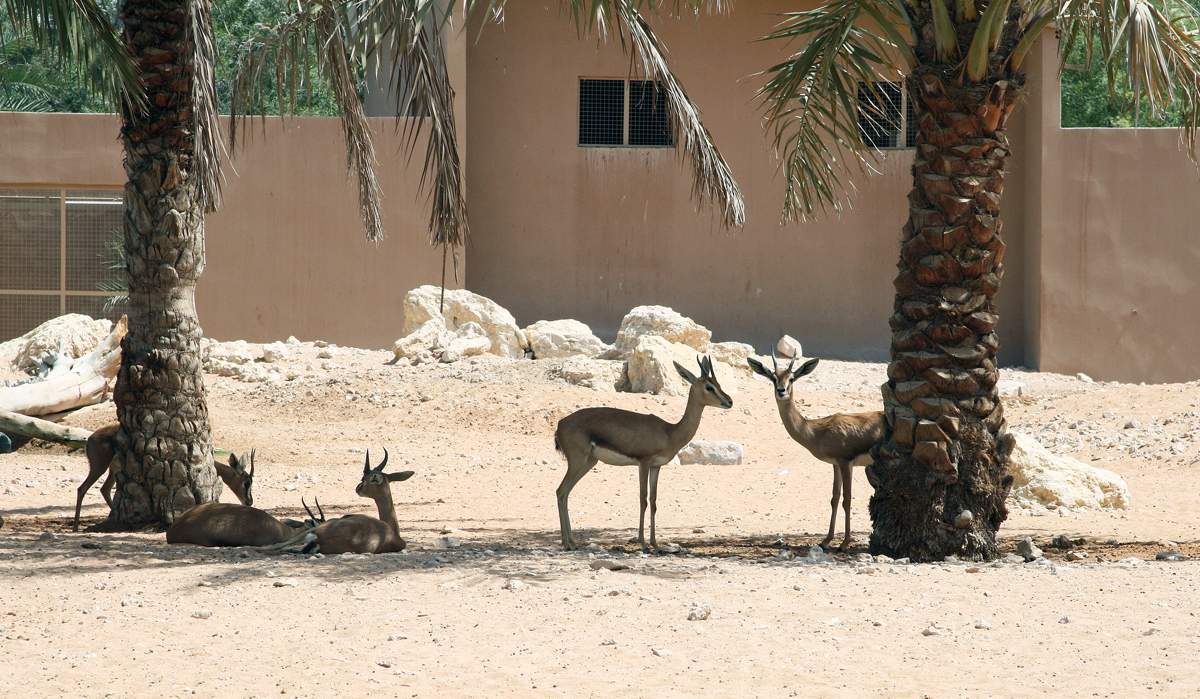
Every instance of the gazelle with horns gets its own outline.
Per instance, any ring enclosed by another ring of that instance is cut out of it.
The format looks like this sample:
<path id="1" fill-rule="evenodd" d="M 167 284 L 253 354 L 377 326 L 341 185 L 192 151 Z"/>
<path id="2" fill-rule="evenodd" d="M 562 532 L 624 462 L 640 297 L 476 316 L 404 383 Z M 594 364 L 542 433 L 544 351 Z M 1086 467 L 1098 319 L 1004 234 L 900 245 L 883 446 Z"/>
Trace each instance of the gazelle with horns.
<path id="1" fill-rule="evenodd" d="M 584 408 L 560 420 L 555 433 L 555 446 L 567 458 L 567 471 L 557 491 L 562 545 L 567 551 L 575 548 L 568 511 L 568 497 L 578 481 L 600 461 L 614 465 L 635 465 L 639 467 L 640 507 L 638 540 L 644 551 L 649 551 L 644 537 L 645 509 L 650 508 L 650 547 L 656 548 L 655 528 L 657 487 L 660 467 L 672 459 L 696 434 L 704 408 L 710 406 L 728 409 L 734 403 L 717 382 L 710 357 L 698 359 L 701 372 L 699 378 L 675 362 L 676 372 L 691 385 L 684 414 L 678 423 L 670 423 L 656 416 L 607 407 Z"/>
<path id="2" fill-rule="evenodd" d="M 806 418 L 793 402 L 793 383 L 816 369 L 819 359 L 811 359 L 796 369 L 797 352 L 783 368 L 779 366 L 777 351 L 772 349 L 773 370 L 769 370 L 760 362 L 752 357 L 747 360 L 752 370 L 772 381 L 776 403 L 784 426 L 790 436 L 818 459 L 832 465 L 834 472 L 829 530 L 821 545 L 826 548 L 834 537 L 839 497 L 841 498 L 845 515 L 845 536 L 838 550 L 846 551 L 852 542 L 851 529 L 852 472 L 853 466 L 868 466 L 873 462 L 869 451 L 884 435 L 884 415 L 882 411 L 849 414 L 841 413 L 813 419 Z"/>
<path id="3" fill-rule="evenodd" d="M 368 449 L 361 479 L 355 490 L 357 495 L 374 500 L 378 510 L 378 518 L 360 514 L 353 514 L 325 522 L 315 528 L 280 544 L 276 548 L 289 551 L 296 550 L 306 553 L 338 554 L 343 553 L 389 553 L 403 551 L 407 544 L 400 535 L 390 484 L 411 478 L 415 472 L 384 473 L 383 469 L 388 461 L 388 452 L 384 448 L 384 456 L 380 464 L 372 469 Z"/>
<path id="4" fill-rule="evenodd" d="M 114 485 L 115 473 L 109 468 L 116 451 L 115 439 L 120 428 L 119 424 L 114 423 L 97 429 L 86 439 L 85 450 L 89 467 L 89 473 L 78 488 L 73 530 L 78 531 L 80 520 L 82 503 L 87 492 L 100 477 L 106 473 L 108 474 L 100 490 L 106 504 L 111 508 L 112 504 L 111 492 Z M 220 478 L 233 493 L 240 503 L 248 506 L 253 504 L 252 487 L 254 472 L 254 452 L 252 449 L 248 465 L 234 454 L 230 454 L 229 464 L 214 461 L 214 466 Z"/>

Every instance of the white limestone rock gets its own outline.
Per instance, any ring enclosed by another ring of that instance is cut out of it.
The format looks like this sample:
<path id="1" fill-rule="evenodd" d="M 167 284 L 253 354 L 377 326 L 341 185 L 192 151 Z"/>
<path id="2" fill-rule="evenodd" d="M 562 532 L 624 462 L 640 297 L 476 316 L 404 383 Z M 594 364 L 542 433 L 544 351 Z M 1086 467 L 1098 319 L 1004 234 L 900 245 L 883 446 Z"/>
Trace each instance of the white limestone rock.
<path id="1" fill-rule="evenodd" d="M 570 357 L 561 361 L 559 365 L 552 368 L 549 372 L 550 378 L 557 378 L 569 384 L 605 391 L 618 391 L 626 382 L 626 368 L 624 362 L 578 357 Z"/>
<path id="2" fill-rule="evenodd" d="M 1008 468 L 1014 479 L 1010 500 L 1019 506 L 1028 508 L 1040 506 L 1067 507 L 1074 509 L 1127 509 L 1131 503 L 1131 495 L 1125 482 L 1117 473 L 1090 465 L 1073 458 L 1053 454 L 1028 434 L 1012 432 L 1015 442 Z"/>
<path id="3" fill-rule="evenodd" d="M 440 361 L 444 363 L 451 363 L 467 357 L 476 356 L 488 353 L 492 346 L 492 340 L 478 323 L 468 322 L 459 326 L 441 351 Z"/>
<path id="4" fill-rule="evenodd" d="M 511 313 L 490 299 L 464 289 L 446 289 L 444 312 L 439 312 L 440 286 L 425 285 L 407 292 L 404 302 L 405 319 L 402 331 L 405 338 L 415 332 L 428 322 L 439 320 L 447 331 L 455 332 L 466 323 L 477 323 L 491 342 L 490 353 L 511 358 L 523 358 L 528 344 L 523 331 L 517 325 Z"/>
<path id="5" fill-rule="evenodd" d="M 523 331 L 535 359 L 547 359 L 577 356 L 596 357 L 608 351 L 611 347 L 595 336 L 587 325 L 579 321 L 571 319 L 539 321 L 527 327 Z"/>
<path id="6" fill-rule="evenodd" d="M 689 384 L 681 378 L 672 363 L 677 362 L 694 374 L 698 374 L 699 370 L 696 361 L 697 351 L 690 346 L 671 342 L 659 336 L 649 335 L 640 338 L 629 356 L 627 363 L 628 391 L 638 393 L 648 393 L 660 395 L 686 396 L 690 388 Z"/>
<path id="7" fill-rule="evenodd" d="M 743 463 L 744 453 L 744 447 L 740 443 L 732 441 L 694 440 L 681 449 L 678 455 L 681 464 L 718 465 L 739 465 Z"/>
<path id="8" fill-rule="evenodd" d="M 750 344 L 738 342 L 722 342 L 718 343 L 710 343 L 707 348 L 707 353 L 713 361 L 723 363 L 750 372 L 747 358 L 755 356 L 755 350 Z"/>
<path id="9" fill-rule="evenodd" d="M 216 362 L 221 362 L 240 365 L 254 362 L 263 357 L 263 351 L 261 347 L 242 340 L 227 342 L 216 342 L 204 343 L 202 351 L 203 359 L 206 366 Z"/>
<path id="10" fill-rule="evenodd" d="M 711 332 L 705 327 L 667 307 L 661 306 L 640 306 L 634 308 L 623 318 L 619 328 L 615 344 L 615 349 L 625 356 L 634 351 L 642 338 L 649 336 L 659 337 L 670 343 L 685 345 L 699 352 L 705 352 L 711 340 Z"/>
<path id="11" fill-rule="evenodd" d="M 794 358 L 798 360 L 804 357 L 801 343 L 790 335 L 784 335 L 776 344 L 775 351 L 780 359 L 790 359 Z"/>
<path id="12" fill-rule="evenodd" d="M 48 320 L 27 333 L 0 345 L 0 357 L 12 357 L 13 366 L 22 372 L 32 373 L 45 368 L 41 361 L 47 355 L 64 355 L 72 361 L 89 353 L 107 337 L 113 327 L 111 321 L 104 319 L 96 319 L 80 314 L 68 314 Z"/>

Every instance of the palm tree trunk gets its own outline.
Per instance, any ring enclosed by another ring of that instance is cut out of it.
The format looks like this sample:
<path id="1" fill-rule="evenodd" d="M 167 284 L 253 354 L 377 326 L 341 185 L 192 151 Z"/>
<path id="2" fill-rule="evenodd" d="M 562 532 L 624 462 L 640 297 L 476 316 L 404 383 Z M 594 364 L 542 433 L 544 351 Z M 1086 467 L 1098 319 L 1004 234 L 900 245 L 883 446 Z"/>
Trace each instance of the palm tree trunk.
<path id="1" fill-rule="evenodd" d="M 126 42 L 146 81 L 149 106 L 145 114 L 125 113 L 121 132 L 128 180 L 125 190 L 124 250 L 129 277 L 129 331 L 123 343 L 123 356 L 114 396 L 121 426 L 113 467 L 118 481 L 109 523 L 123 527 L 166 523 L 195 504 L 217 500 L 220 486 L 212 464 L 211 438 L 199 346 L 202 335 L 194 303 L 195 286 L 204 266 L 204 222 L 194 165 L 196 149 L 189 0 L 125 0 L 120 8 Z"/>
<path id="2" fill-rule="evenodd" d="M 909 218 L 903 230 L 896 288 L 888 382 L 883 387 L 888 432 L 867 475 L 876 492 L 870 500 L 872 552 L 920 560 L 939 560 L 950 554 L 976 559 L 997 555 L 996 532 L 1008 514 L 1004 504 L 1012 482 L 1005 469 L 1011 447 L 997 390 L 997 312 L 994 301 L 1003 273 L 1004 246 L 999 215 L 1004 169 L 1009 152 L 1004 126 L 1017 98 L 1019 84 L 1007 81 L 962 86 L 931 68 L 918 67 L 906 82 L 915 101 L 918 129 Z"/>

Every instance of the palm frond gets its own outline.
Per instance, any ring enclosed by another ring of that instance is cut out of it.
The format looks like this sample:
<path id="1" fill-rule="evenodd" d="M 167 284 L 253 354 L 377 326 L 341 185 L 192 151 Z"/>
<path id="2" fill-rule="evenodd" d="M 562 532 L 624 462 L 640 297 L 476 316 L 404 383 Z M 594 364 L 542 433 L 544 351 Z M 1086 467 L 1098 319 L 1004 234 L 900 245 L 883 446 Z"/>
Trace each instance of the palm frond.
<path id="1" fill-rule="evenodd" d="M 192 94 L 195 143 L 194 160 L 198 182 L 197 196 L 199 205 L 207 212 L 215 211 L 220 204 L 222 142 L 220 136 L 220 124 L 217 104 L 215 71 L 216 61 L 215 43 L 213 37 L 211 0 L 191 0 L 189 9 L 192 38 Z"/>
<path id="2" fill-rule="evenodd" d="M 848 177 L 868 170 L 876 152 L 865 147 L 859 125 L 860 110 L 858 97 L 860 86 L 873 91 L 875 82 L 911 66 L 911 48 L 901 43 L 900 29 L 909 26 L 902 0 L 832 0 L 818 9 L 788 13 L 766 40 L 807 41 L 785 61 L 765 70 L 766 82 L 759 90 L 785 179 L 784 221 L 804 220 L 830 210 L 839 212 L 850 203 L 852 184 Z M 869 18 L 876 28 L 884 23 L 892 27 L 888 31 L 863 27 Z"/>
<path id="3" fill-rule="evenodd" d="M 618 26 L 620 14 L 626 7 L 640 13 L 652 13 L 679 16 L 686 12 L 692 14 L 724 14 L 731 8 L 734 0 L 560 0 L 559 5 L 571 18 L 579 34 L 596 33 L 602 40 L 607 38 L 609 30 Z M 467 17 L 474 12 L 484 11 L 487 18 L 498 22 L 504 15 L 507 0 L 464 0 Z"/>
<path id="4" fill-rule="evenodd" d="M 141 109 L 145 104 L 145 96 L 139 73 L 110 18 L 95 0 L 0 0 L 0 10 L 17 33 L 30 39 L 36 47 L 52 49 L 64 63 L 79 67 L 90 88 L 98 93 L 111 96 L 114 101 L 131 109 Z"/>

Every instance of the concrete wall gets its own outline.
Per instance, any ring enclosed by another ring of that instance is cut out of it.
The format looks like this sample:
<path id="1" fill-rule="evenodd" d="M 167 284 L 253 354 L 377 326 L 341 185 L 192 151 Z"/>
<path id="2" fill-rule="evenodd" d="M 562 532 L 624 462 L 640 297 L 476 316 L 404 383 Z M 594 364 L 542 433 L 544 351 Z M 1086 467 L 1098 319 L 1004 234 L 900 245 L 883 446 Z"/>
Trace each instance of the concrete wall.
<path id="1" fill-rule="evenodd" d="M 197 306 L 206 335 L 220 339 L 272 340 L 293 336 L 367 347 L 385 347 L 397 338 L 403 319 L 401 300 L 408 288 L 439 280 L 441 257 L 426 244 L 427 201 L 418 192 L 419 169 L 406 167 L 392 120 L 379 119 L 375 124 L 387 239 L 379 245 L 367 243 L 358 217 L 356 185 L 347 177 L 340 125 L 336 119 L 273 119 L 247 130 L 248 144 L 226 167 L 224 208 L 207 220 L 207 267 L 198 289 Z M 0 114 L 0 185 L 118 186 L 124 183 L 117 119 L 111 115 Z"/>
<path id="2" fill-rule="evenodd" d="M 593 38 L 580 38 L 555 3 L 509 3 L 503 26 L 489 26 L 468 50 L 470 204 L 473 225 L 468 286 L 510 308 L 522 323 L 561 317 L 580 318 L 611 339 L 623 314 L 632 306 L 651 303 L 669 305 L 711 327 L 719 340 L 744 340 L 766 350 L 784 331 L 798 337 L 811 355 L 886 359 L 899 233 L 906 216 L 913 150 L 889 151 L 877 176 L 861 178 L 855 210 L 802 225 L 779 225 L 783 188 L 754 94 L 761 81 L 751 76 L 782 59 L 786 47 L 779 42 L 756 43 L 795 2 L 736 3 L 732 16 L 652 20 L 669 49 L 672 63 L 745 191 L 748 223 L 743 230 L 725 231 L 690 196 L 690 174 L 672 149 L 577 147 L 578 78 L 628 76 L 631 62 L 615 41 L 603 46 Z M 1023 361 L 1022 284 L 1020 264 L 1010 266 L 1002 296 L 1004 360 L 1013 364 Z M 1022 256 L 1021 222 L 1009 221 L 1005 230 L 1012 260 Z M 1009 186 L 1006 204 L 1020 206 L 1021 188 Z"/>

